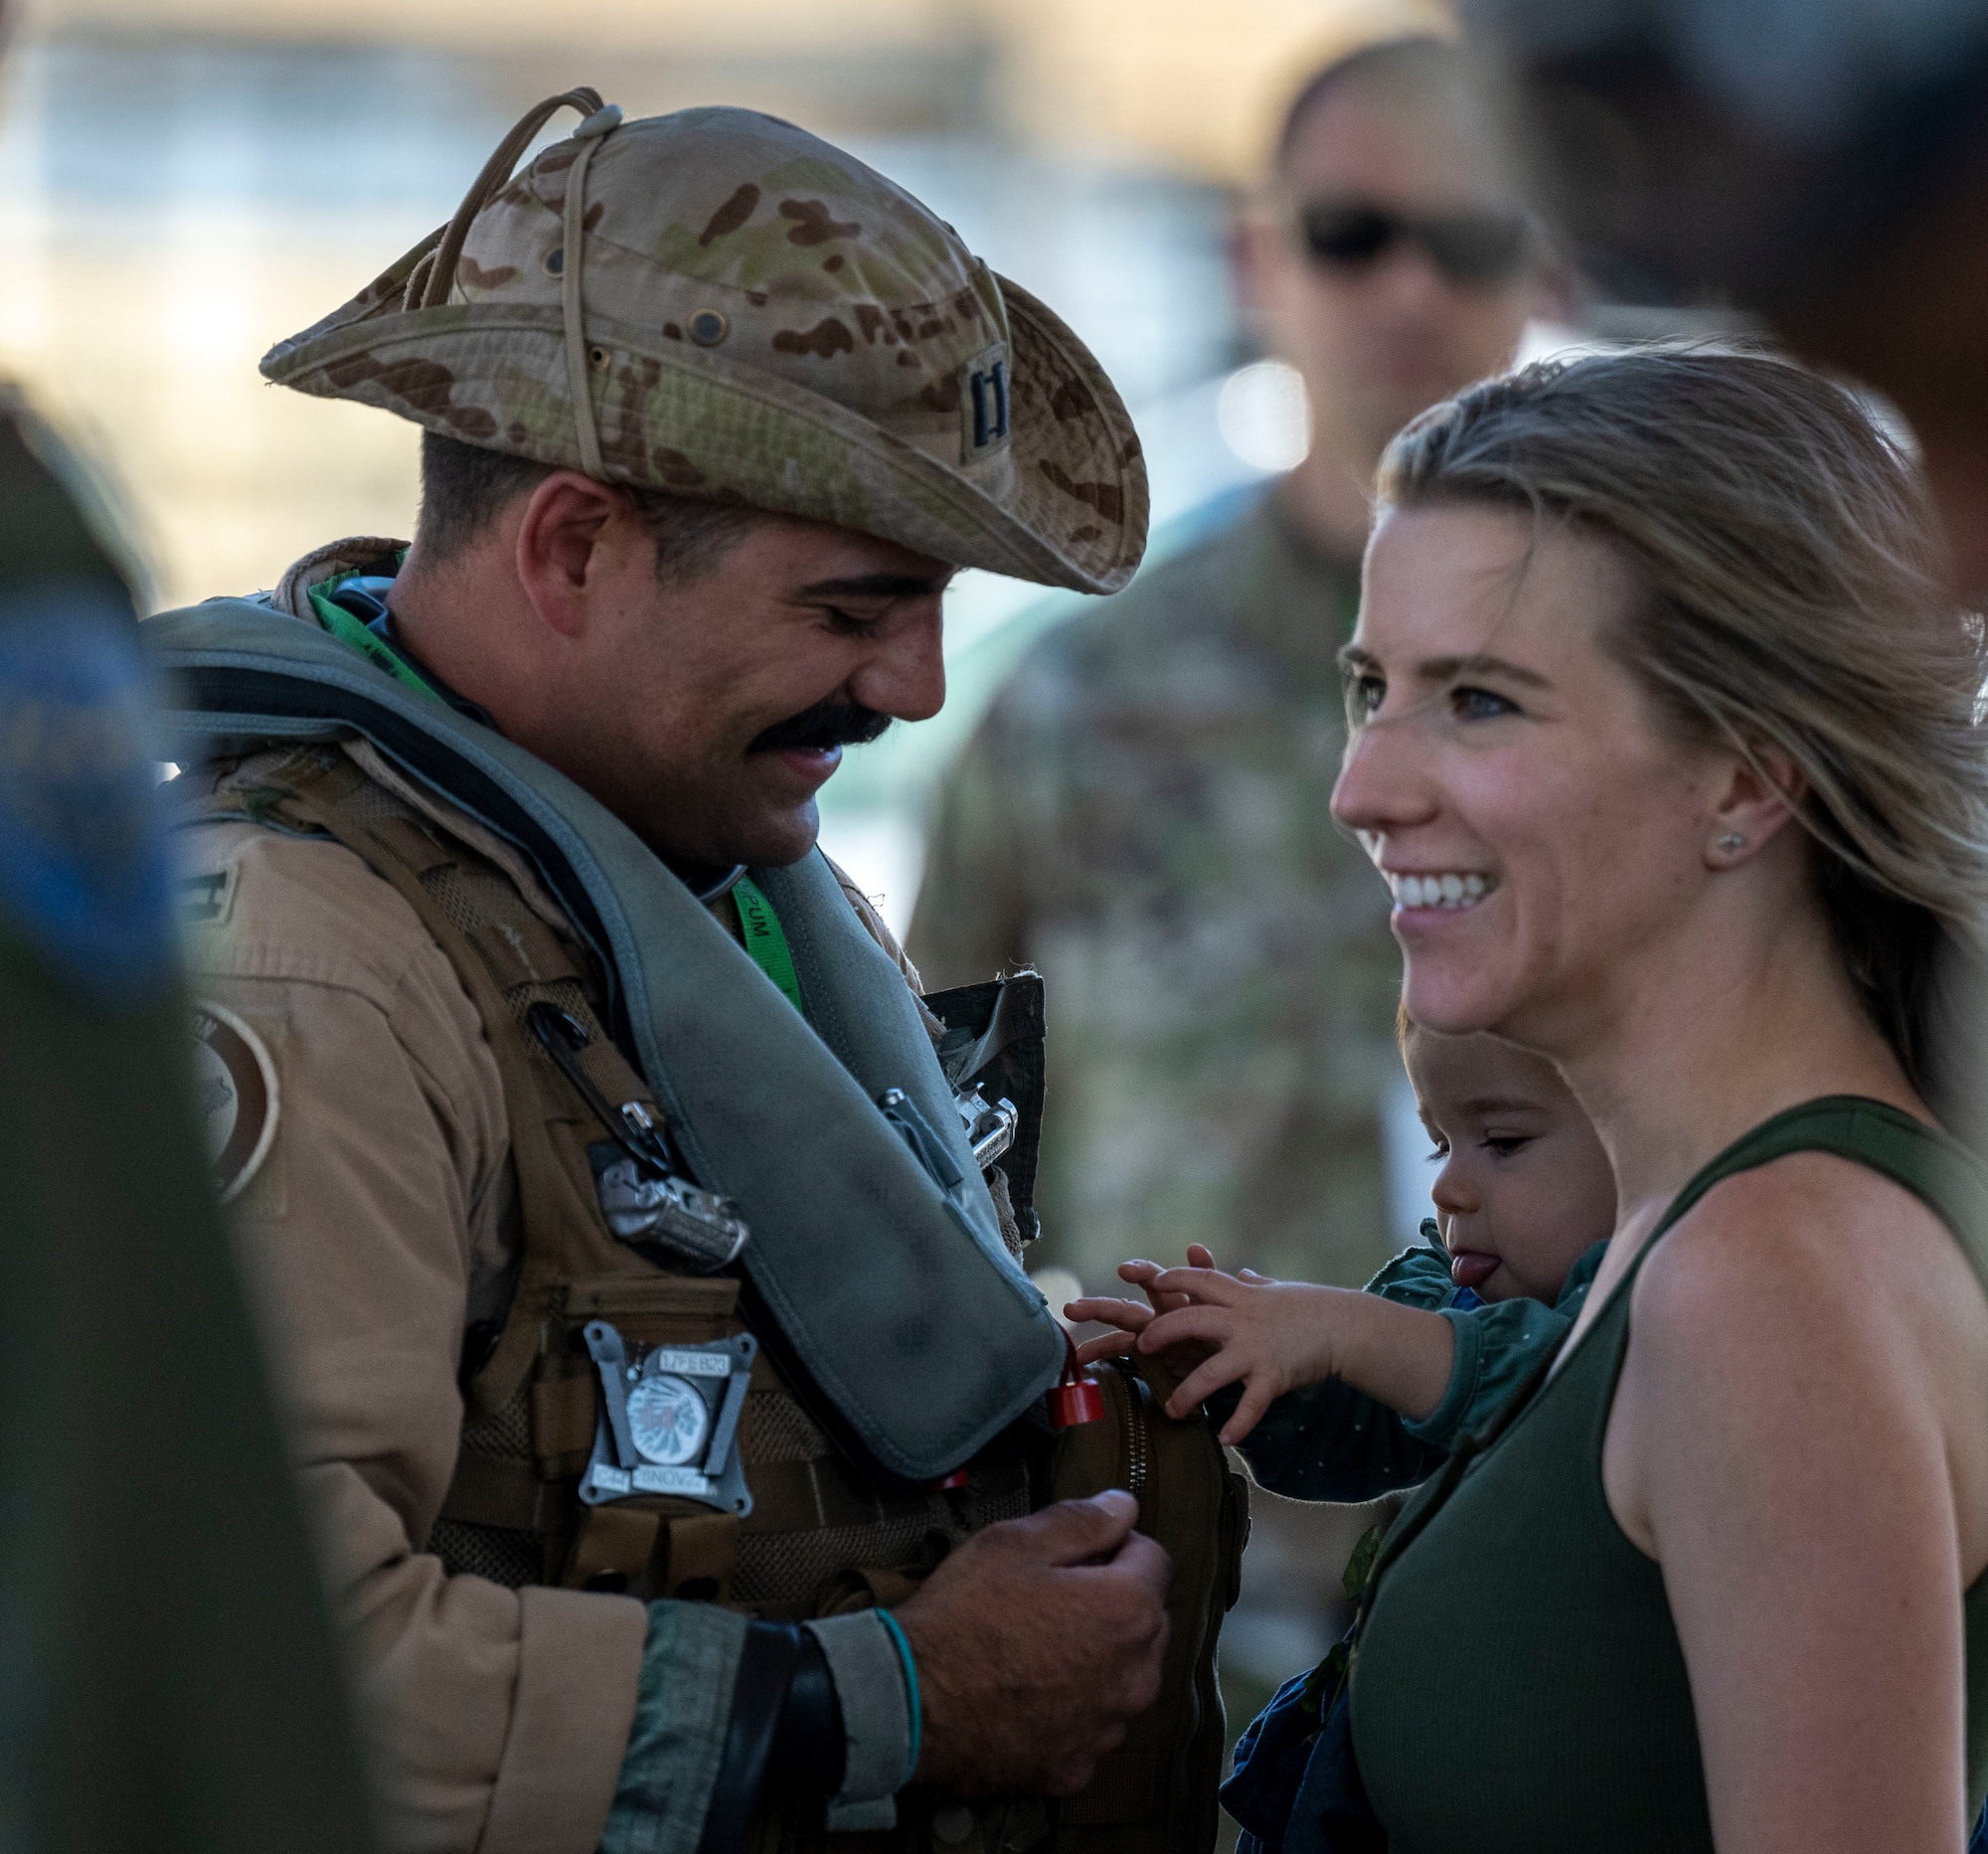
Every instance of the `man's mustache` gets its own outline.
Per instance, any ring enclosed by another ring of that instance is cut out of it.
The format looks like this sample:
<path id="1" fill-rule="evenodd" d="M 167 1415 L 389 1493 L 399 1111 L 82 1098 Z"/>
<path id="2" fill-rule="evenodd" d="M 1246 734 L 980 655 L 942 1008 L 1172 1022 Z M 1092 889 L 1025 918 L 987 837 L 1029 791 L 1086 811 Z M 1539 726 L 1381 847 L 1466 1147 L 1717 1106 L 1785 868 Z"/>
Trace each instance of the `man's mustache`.
<path id="1" fill-rule="evenodd" d="M 748 755 L 792 749 L 821 751 L 845 745 L 867 744 L 880 738 L 892 724 L 894 718 L 861 705 L 829 698 L 763 731 L 747 748 Z"/>

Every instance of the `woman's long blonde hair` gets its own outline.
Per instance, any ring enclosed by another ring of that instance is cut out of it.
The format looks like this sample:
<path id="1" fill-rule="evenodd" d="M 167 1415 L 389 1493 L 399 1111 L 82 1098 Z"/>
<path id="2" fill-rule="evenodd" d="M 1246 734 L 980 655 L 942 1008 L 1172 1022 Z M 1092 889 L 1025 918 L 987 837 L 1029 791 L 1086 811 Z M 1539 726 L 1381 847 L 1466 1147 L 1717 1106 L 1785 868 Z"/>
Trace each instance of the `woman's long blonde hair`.
<path id="1" fill-rule="evenodd" d="M 1981 622 L 1943 591 L 1941 544 L 1917 468 L 1842 387 L 1767 355 L 1646 350 L 1540 365 L 1477 386 L 1421 416 L 1393 440 L 1380 467 L 1383 506 L 1461 502 L 1509 507 L 1603 538 L 1631 568 L 1643 590 L 1608 640 L 1666 712 L 1697 738 L 1721 740 L 1750 755 L 1771 746 L 1799 767 L 1808 789 L 1797 814 L 1814 842 L 1819 893 L 1853 982 L 1918 1089 L 1936 1093 L 1932 1038 L 1947 943 L 1977 952 L 1988 912 L 1988 758 L 1980 719 L 1988 659 Z"/>

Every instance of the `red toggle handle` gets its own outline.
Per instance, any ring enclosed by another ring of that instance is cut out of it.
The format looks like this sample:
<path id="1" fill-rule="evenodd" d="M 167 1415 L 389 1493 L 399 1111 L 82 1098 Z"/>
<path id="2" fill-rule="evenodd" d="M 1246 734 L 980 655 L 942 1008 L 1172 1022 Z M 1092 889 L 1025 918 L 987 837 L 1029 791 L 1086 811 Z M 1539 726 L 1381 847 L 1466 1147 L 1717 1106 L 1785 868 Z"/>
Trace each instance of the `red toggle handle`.
<path id="1" fill-rule="evenodd" d="M 1101 1388 L 1082 1374 L 1077 1359 L 1075 1342 L 1067 1328 L 1064 1333 L 1067 1355 L 1064 1370 L 1057 1384 L 1047 1394 L 1048 1421 L 1052 1429 L 1062 1430 L 1096 1421 L 1104 1415 L 1104 1403 Z"/>

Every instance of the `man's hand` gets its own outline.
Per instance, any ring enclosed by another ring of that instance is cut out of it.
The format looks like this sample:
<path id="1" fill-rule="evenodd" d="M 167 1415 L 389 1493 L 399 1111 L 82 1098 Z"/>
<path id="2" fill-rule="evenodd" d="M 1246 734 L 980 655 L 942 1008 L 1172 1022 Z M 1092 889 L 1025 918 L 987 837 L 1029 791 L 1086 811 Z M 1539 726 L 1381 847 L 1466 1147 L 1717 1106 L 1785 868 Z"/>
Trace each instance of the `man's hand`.
<path id="1" fill-rule="evenodd" d="M 1157 1700 L 1168 1625 L 1164 1604 L 1170 1570 L 1164 1550 L 1133 1530 L 1138 1504 L 1130 1494 L 1114 1490 L 989 1527 L 951 1552 L 916 1595 L 896 1611 L 913 1650 L 924 1707 L 924 1743 L 914 1780 L 969 1793 L 1070 1794 L 1085 1786 L 1098 1760 L 1123 1742 L 1127 1723 Z"/>

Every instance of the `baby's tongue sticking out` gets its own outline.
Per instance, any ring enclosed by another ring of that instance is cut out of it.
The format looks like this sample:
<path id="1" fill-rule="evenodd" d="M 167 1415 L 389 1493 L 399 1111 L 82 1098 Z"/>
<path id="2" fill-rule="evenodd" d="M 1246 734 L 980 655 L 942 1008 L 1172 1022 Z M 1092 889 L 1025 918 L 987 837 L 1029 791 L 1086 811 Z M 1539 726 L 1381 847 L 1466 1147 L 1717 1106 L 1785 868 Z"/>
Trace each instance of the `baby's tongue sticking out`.
<path id="1" fill-rule="evenodd" d="M 1501 1258 L 1482 1252 L 1464 1250 L 1453 1253 L 1451 1263 L 1452 1279 L 1462 1288 L 1477 1289 L 1497 1270 Z"/>

